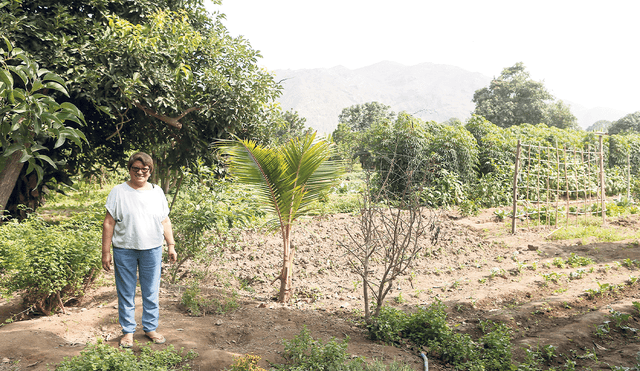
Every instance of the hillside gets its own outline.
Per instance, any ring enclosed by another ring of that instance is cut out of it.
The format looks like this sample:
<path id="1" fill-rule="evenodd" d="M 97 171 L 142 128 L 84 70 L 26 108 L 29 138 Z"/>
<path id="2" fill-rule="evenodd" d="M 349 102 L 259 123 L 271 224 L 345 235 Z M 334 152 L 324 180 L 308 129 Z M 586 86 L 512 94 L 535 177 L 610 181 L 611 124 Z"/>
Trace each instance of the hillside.
<path id="1" fill-rule="evenodd" d="M 279 102 L 285 110 L 293 109 L 307 119 L 307 125 L 323 133 L 330 133 L 336 128 L 339 115 L 343 108 L 358 104 L 375 101 L 388 105 L 395 112 L 405 111 L 423 119 L 441 122 L 452 118 L 467 119 L 475 107 L 472 100 L 475 91 L 488 85 L 492 78 L 476 72 L 471 72 L 455 66 L 429 63 L 407 66 L 393 62 L 386 61 L 369 66 L 353 70 L 340 66 L 328 68 L 289 70 L 275 70 L 276 79 L 282 82 L 284 90 Z M 570 105 L 580 124 L 584 128 L 601 119 L 613 121 L 623 117 L 626 113 L 607 108 L 586 108 L 577 103 L 564 101 Z"/>
<path id="2" fill-rule="evenodd" d="M 328 69 L 275 70 L 277 80 L 283 80 L 284 92 L 279 101 L 284 109 L 294 109 L 307 119 L 307 125 L 325 133 L 333 131 L 337 125 L 337 118 L 344 107 L 374 101 L 389 105 L 394 112 L 405 111 L 423 119 L 443 121 L 453 117 L 463 119 L 469 117 L 474 106 L 471 100 L 475 91 L 487 85 L 491 79 L 479 73 L 470 72 L 454 66 L 425 63 L 413 66 L 406 66 L 392 62 L 383 62 L 366 67 L 352 70 L 340 66 Z"/>

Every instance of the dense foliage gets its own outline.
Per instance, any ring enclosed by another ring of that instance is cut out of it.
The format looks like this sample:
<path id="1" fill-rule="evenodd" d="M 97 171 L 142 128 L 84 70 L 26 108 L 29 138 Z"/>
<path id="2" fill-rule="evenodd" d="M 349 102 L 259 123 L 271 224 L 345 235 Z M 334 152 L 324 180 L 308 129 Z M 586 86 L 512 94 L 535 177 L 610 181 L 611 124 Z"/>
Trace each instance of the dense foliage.
<path id="1" fill-rule="evenodd" d="M 640 111 L 629 114 L 620 119 L 613 122 L 608 128 L 608 134 L 617 134 L 625 132 L 640 132 Z"/>
<path id="2" fill-rule="evenodd" d="M 291 340 L 284 340 L 284 351 L 282 355 L 285 360 L 285 364 L 281 365 L 276 365 L 276 370 L 296 371 L 324 371 L 326 370 L 337 371 L 408 371 L 413 370 L 410 366 L 397 362 L 393 362 L 388 365 L 378 361 L 372 363 L 368 363 L 363 359 L 358 357 L 350 359 L 349 355 L 346 352 L 349 339 L 348 337 L 341 341 L 333 338 L 326 342 L 313 338 L 305 325 L 300 333 Z"/>
<path id="3" fill-rule="evenodd" d="M 477 90 L 474 95 L 473 101 L 476 105 L 474 114 L 484 117 L 496 125 L 504 128 L 527 123 L 534 125 L 541 123 L 560 128 L 577 128 L 577 119 L 562 101 L 553 101 L 554 97 L 547 91 L 542 82 L 533 81 L 522 62 L 515 65 L 504 69 L 499 77 L 493 79 L 488 87 Z"/>
<path id="4" fill-rule="evenodd" d="M 574 197 L 577 184 L 570 182 L 566 188 L 564 176 L 559 179 L 553 175 L 565 170 L 558 166 L 558 161 L 569 161 L 567 171 L 577 174 L 590 174 L 596 182 L 597 162 L 594 157 L 599 150 L 599 136 L 595 133 L 572 129 L 563 129 L 543 124 L 523 124 L 503 128 L 478 115 L 473 116 L 463 125 L 454 119 L 447 123 L 426 122 L 403 112 L 393 121 L 381 120 L 362 132 L 353 131 L 345 124 L 340 124 L 334 134 L 341 156 L 348 156 L 348 160 L 357 159 L 365 170 L 373 170 L 380 174 L 388 174 L 376 180 L 390 184 L 397 195 L 407 191 L 407 185 L 420 187 L 424 204 L 435 206 L 458 206 L 466 213 L 474 213 L 480 208 L 503 206 L 512 203 L 513 174 L 518 140 L 522 145 L 542 147 L 532 152 L 528 148 L 521 153 L 520 170 L 539 172 L 553 179 L 548 186 L 569 192 Z M 603 137 L 605 171 L 607 175 L 606 190 L 608 194 L 620 194 L 627 186 L 628 180 L 622 175 L 627 173 L 627 164 L 629 160 L 632 182 L 640 169 L 636 153 L 640 148 L 637 137 L 633 132 Z M 412 172 L 400 171 L 388 171 L 394 167 L 398 169 L 416 169 Z M 572 159 L 583 152 L 584 158 Z M 630 188 L 633 196 L 636 188 L 633 184 Z M 540 167 L 545 162 L 552 164 Z M 407 179 L 407 174 L 411 174 L 411 180 Z M 523 196 L 533 199 L 531 194 Z"/>
<path id="5" fill-rule="evenodd" d="M 21 294 L 27 307 L 48 315 L 72 299 L 80 300 L 99 273 L 101 268 L 100 245 L 101 222 L 104 215 L 101 208 L 95 206 L 88 211 L 76 213 L 73 217 L 60 224 L 50 224 L 35 216 L 20 223 L 15 220 L 3 224 L 0 230 L 0 289 L 4 295 Z"/>
<path id="6" fill-rule="evenodd" d="M 258 135 L 268 116 L 265 106 L 279 95 L 280 89 L 272 75 L 256 65 L 260 55 L 243 37 L 231 37 L 223 24 L 224 15 L 207 13 L 201 0 L 178 1 L 118 0 L 113 1 L 87 0 L 70 2 L 57 0 L 14 0 L 0 3 L 0 33 L 29 55 L 40 67 L 56 73 L 68 84 L 69 97 L 50 91 L 56 101 L 73 103 L 83 114 L 88 124 L 82 128 L 89 144 L 82 150 L 66 144 L 55 150 L 65 174 L 96 172 L 102 166 L 111 167 L 124 162 L 124 153 L 132 149 L 145 151 L 153 155 L 157 162 L 153 180 L 167 191 L 181 166 L 191 166 L 198 158 L 211 166 L 217 160 L 210 148 L 211 141 L 233 134 L 242 138 Z M 57 145 L 56 140 L 42 144 L 51 153 Z"/>
<path id="7" fill-rule="evenodd" d="M 148 346 L 141 347 L 140 354 L 136 355 L 132 350 L 121 350 L 99 341 L 95 344 L 89 344 L 78 356 L 66 358 L 55 369 L 59 371 L 88 371 L 99 370 L 122 371 L 154 371 L 177 370 L 192 370 L 188 362 L 199 355 L 193 351 L 185 352 L 182 348 L 179 352 L 172 344 L 161 350 L 153 350 Z"/>
<path id="8" fill-rule="evenodd" d="M 4 45 L 0 46 L 0 210 L 7 210 L 14 215 L 19 214 L 16 200 L 8 202 L 21 173 L 26 177 L 28 186 L 33 189 L 45 179 L 55 178 L 60 181 L 65 181 L 59 177 L 65 161 L 60 161 L 60 152 L 64 153 L 64 145 L 68 138 L 79 147 L 87 140 L 81 131 L 70 126 L 68 122 L 74 121 L 77 126 L 85 125 L 83 114 L 72 104 L 67 102 L 58 103 L 50 92 L 56 92 L 68 96 L 66 82 L 59 76 L 41 67 L 20 48 L 14 48 L 10 41 L 3 37 Z M 32 192 L 26 192 L 19 204 L 34 208 L 39 206 L 39 199 L 31 200 Z"/>
<path id="9" fill-rule="evenodd" d="M 341 124 L 345 124 L 351 131 L 361 132 L 366 130 L 373 125 L 382 121 L 393 120 L 396 116 L 394 112 L 390 110 L 390 107 L 378 102 L 370 102 L 362 104 L 357 104 L 343 109 L 338 118 L 338 122 Z"/>
<path id="10" fill-rule="evenodd" d="M 470 335 L 457 332 L 452 329 L 447 322 L 446 305 L 437 301 L 426 307 L 419 307 L 417 313 L 409 314 L 390 307 L 384 307 L 382 312 L 369 327 L 370 337 L 374 340 L 379 340 L 389 343 L 401 343 L 403 338 L 410 339 L 417 347 L 428 349 L 431 356 L 436 357 L 452 365 L 455 369 L 474 370 L 512 370 L 511 330 L 503 324 L 488 322 L 480 324 L 484 336 L 474 340 Z"/>

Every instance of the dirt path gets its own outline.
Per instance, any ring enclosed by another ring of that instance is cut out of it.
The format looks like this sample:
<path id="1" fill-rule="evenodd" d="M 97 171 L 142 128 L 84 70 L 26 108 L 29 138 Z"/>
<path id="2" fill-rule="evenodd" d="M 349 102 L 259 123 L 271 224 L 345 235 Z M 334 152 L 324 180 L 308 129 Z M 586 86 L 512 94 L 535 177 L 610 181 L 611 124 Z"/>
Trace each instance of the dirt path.
<path id="1" fill-rule="evenodd" d="M 584 292 L 597 289 L 603 284 L 624 285 L 632 275 L 638 276 L 638 265 L 624 266 L 625 259 L 640 260 L 640 248 L 634 239 L 611 243 L 583 243 L 579 241 L 552 241 L 545 239 L 550 230 L 535 232 L 521 230 L 513 237 L 504 225 L 493 220 L 491 209 L 474 218 L 448 218 L 439 246 L 433 247 L 407 275 L 398 280 L 389 299 L 389 304 L 409 310 L 439 300 L 447 304 L 452 325 L 468 333 L 477 333 L 479 320 L 489 319 L 503 321 L 513 328 L 516 358 L 529 346 L 552 345 L 582 365 L 594 369 L 611 369 L 606 364 L 633 366 L 639 343 L 634 333 L 615 333 L 603 338 L 595 336 L 595 328 L 606 320 L 611 310 L 627 313 L 637 313 L 631 302 L 640 300 L 639 284 L 591 298 Z M 296 293 L 291 304 L 281 305 L 273 302 L 278 284 L 269 284 L 278 272 L 281 257 L 279 236 L 246 231 L 235 245 L 227 247 L 224 257 L 215 259 L 202 290 L 213 295 L 222 288 L 237 288 L 239 309 L 226 314 L 191 318 L 179 302 L 185 287 L 163 283 L 161 295 L 161 331 L 174 346 L 197 350 L 199 356 L 193 363 L 193 370 L 221 370 L 230 365 L 234 356 L 251 352 L 273 362 L 281 361 L 282 339 L 292 339 L 306 325 L 313 337 L 324 339 L 350 337 L 348 352 L 355 356 L 408 362 L 417 370 L 422 370 L 422 362 L 415 352 L 371 342 L 356 321 L 363 307 L 360 278 L 348 268 L 346 252 L 336 242 L 345 238 L 345 228 L 357 229 L 356 220 L 347 214 L 305 220 L 294 232 L 296 251 L 295 282 Z M 120 335 L 112 276 L 106 275 L 103 282 L 79 307 L 69 308 L 68 313 L 14 322 L 0 329 L 0 370 L 46 370 L 66 357 L 79 354 L 85 343 L 101 338 L 116 346 Z M 554 258 L 568 259 L 572 255 L 593 259 L 595 263 L 583 268 L 553 266 Z M 639 216 L 610 220 L 610 227 L 635 234 Z M 0 321 L 21 310 L 18 299 L 0 302 Z M 431 360 L 430 370 L 445 370 L 447 366 Z M 559 366 L 566 360 L 557 356 L 546 367 Z M 628 324 L 628 328 L 640 328 L 637 315 Z M 134 337 L 141 343 L 147 342 L 141 330 Z M 597 353 L 597 361 L 589 353 Z M 167 345 L 152 345 L 159 349 Z"/>

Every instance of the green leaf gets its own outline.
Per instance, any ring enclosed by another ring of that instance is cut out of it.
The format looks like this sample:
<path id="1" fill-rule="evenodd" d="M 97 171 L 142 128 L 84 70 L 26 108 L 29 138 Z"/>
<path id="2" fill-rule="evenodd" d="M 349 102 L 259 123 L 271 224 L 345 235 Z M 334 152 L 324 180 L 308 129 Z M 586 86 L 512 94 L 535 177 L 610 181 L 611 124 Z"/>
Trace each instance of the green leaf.
<path id="1" fill-rule="evenodd" d="M 28 164 L 29 164 L 27 168 L 26 173 L 27 175 L 31 173 L 34 169 L 35 163 L 33 161 L 29 161 Z"/>
<path id="2" fill-rule="evenodd" d="M 63 121 L 59 118 L 57 114 L 52 113 L 48 112 L 43 112 L 40 116 L 41 120 L 46 121 L 44 120 L 48 120 L 59 125 L 62 125 Z"/>
<path id="3" fill-rule="evenodd" d="M 25 101 L 26 97 L 23 89 L 14 89 L 13 92 L 15 99 L 16 99 L 22 102 Z"/>
<path id="4" fill-rule="evenodd" d="M 6 45 L 8 52 L 11 52 L 13 48 L 12 44 L 11 43 L 8 38 L 3 35 L 3 39 Z M 0 8 L 2 8 L 9 4 L 9 1 L 6 1 L 0 4 Z"/>
<path id="5" fill-rule="evenodd" d="M 4 151 L 3 155 L 6 157 L 10 156 L 12 154 L 16 151 L 18 150 L 22 150 L 22 145 L 18 143 L 13 143 Z"/>
<path id="6" fill-rule="evenodd" d="M 30 94 L 31 92 L 32 94 L 44 88 L 44 86 L 41 81 L 37 80 L 35 80 L 30 90 Z"/>
<path id="7" fill-rule="evenodd" d="M 20 77 L 24 85 L 28 84 L 29 79 L 27 75 L 24 71 L 26 67 L 22 65 L 20 66 L 9 66 L 8 69 L 19 77 Z"/>
<path id="8" fill-rule="evenodd" d="M 4 83 L 7 87 L 5 88 L 8 93 L 7 97 L 8 97 L 10 103 L 13 104 L 15 103 L 15 100 L 13 92 L 13 79 L 10 73 L 4 69 L 0 70 L 0 78 Z"/>
<path id="9" fill-rule="evenodd" d="M 13 78 L 9 72 L 10 71 L 8 71 L 4 69 L 0 69 L 0 78 L 4 83 L 8 85 L 9 88 L 12 88 L 14 83 Z"/>
<path id="10" fill-rule="evenodd" d="M 56 82 L 48 82 L 43 85 L 45 89 L 46 88 L 56 90 L 62 93 L 66 96 L 69 97 L 69 95 L 66 88 L 62 85 L 61 85 Z"/>
<path id="11" fill-rule="evenodd" d="M 55 163 L 51 160 L 51 158 L 45 155 L 37 154 L 38 155 L 34 156 L 40 160 L 43 160 L 49 163 L 53 168 L 57 169 L 57 167 Z"/>
<path id="12" fill-rule="evenodd" d="M 47 150 L 47 147 L 45 147 L 42 145 L 35 143 L 37 144 L 33 144 L 30 148 L 30 150 L 32 153 L 35 152 L 42 150 Z"/>
<path id="13" fill-rule="evenodd" d="M 63 86 L 66 86 L 65 81 L 59 76 L 53 73 L 47 73 L 42 80 L 45 81 L 54 81 Z"/>
<path id="14" fill-rule="evenodd" d="M 86 121 L 83 114 L 74 104 L 68 102 L 64 102 L 60 104 L 61 108 L 67 111 L 68 111 L 77 117 L 82 121 L 82 123 L 78 122 L 80 124 L 85 123 L 86 125 Z"/>
<path id="15" fill-rule="evenodd" d="M 20 159 L 19 162 L 23 163 L 29 160 L 34 157 L 30 154 L 29 154 L 27 150 L 23 150 L 23 154 Z"/>
<path id="16" fill-rule="evenodd" d="M 57 148 L 63 145 L 66 139 L 66 135 L 64 134 L 60 134 L 58 137 L 54 146 L 54 148 Z"/>

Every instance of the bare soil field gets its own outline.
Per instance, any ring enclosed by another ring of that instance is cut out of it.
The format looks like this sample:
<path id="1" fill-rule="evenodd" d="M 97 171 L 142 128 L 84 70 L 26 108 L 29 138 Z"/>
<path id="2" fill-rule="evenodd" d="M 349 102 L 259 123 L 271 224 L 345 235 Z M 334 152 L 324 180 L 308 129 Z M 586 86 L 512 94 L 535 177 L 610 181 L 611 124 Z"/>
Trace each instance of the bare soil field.
<path id="1" fill-rule="evenodd" d="M 549 229 L 531 230 L 519 228 L 514 236 L 505 224 L 495 220 L 491 209 L 476 217 L 443 216 L 443 227 L 439 245 L 430 247 L 409 272 L 398 280 L 388 298 L 388 304 L 412 312 L 418 305 L 429 305 L 438 299 L 447 305 L 450 326 L 477 337 L 481 320 L 501 321 L 512 327 L 515 359 L 522 361 L 526 348 L 553 345 L 562 356 L 555 357 L 544 367 L 561 366 L 569 358 L 579 364 L 577 369 L 610 370 L 611 366 L 634 366 L 640 342 L 634 329 L 640 328 L 638 312 L 631 302 L 640 300 L 640 283 L 629 285 L 630 276 L 638 276 L 638 266 L 627 262 L 640 259 L 640 247 L 636 239 L 611 242 L 572 240 L 554 241 L 547 238 L 553 231 Z M 161 283 L 161 324 L 159 330 L 168 340 L 166 345 L 150 345 L 157 350 L 172 344 L 177 348 L 193 349 L 200 355 L 191 363 L 194 370 L 222 370 L 231 364 L 235 355 L 252 354 L 262 357 L 261 366 L 268 369 L 268 362 L 282 362 L 283 339 L 292 339 L 306 326 L 313 337 L 325 340 L 349 338 L 348 354 L 373 359 L 404 361 L 417 370 L 424 370 L 418 350 L 407 346 L 397 347 L 370 341 L 362 324 L 363 304 L 361 278 L 349 268 L 347 251 L 339 246 L 338 241 L 346 241 L 345 229 L 358 229 L 357 219 L 347 213 L 306 219 L 294 228 L 293 240 L 295 247 L 294 298 L 290 304 L 278 304 L 274 300 L 279 283 L 270 283 L 279 272 L 281 261 L 281 239 L 279 235 L 252 231 L 242 231 L 237 242 L 227 247 L 223 257 L 215 258 L 202 285 L 203 293 L 213 296 L 236 289 L 239 308 L 224 314 L 208 314 L 198 317 L 191 316 L 180 301 L 186 285 Z M 102 339 L 116 347 L 121 335 L 117 319 L 117 300 L 112 274 L 105 274 L 98 286 L 78 305 L 52 316 L 29 315 L 0 327 L 0 370 L 48 370 L 67 357 L 78 355 L 87 343 Z M 596 335 L 596 328 L 609 319 L 612 311 L 634 314 L 624 330 L 618 329 L 601 336 Z M 607 227 L 633 234 L 639 226 L 640 215 L 608 219 Z M 24 310 L 19 297 L 0 302 L 0 322 Z M 558 267 L 553 264 L 555 258 L 569 259 L 572 255 L 592 259 L 595 263 L 585 267 Z M 433 357 L 429 362 L 429 370 L 449 370 L 450 366 Z M 134 338 L 140 343 L 132 348 L 136 351 L 147 341 L 140 327 Z M 619 286 L 605 293 L 603 288 Z M 138 304 L 138 324 L 142 310 Z"/>

